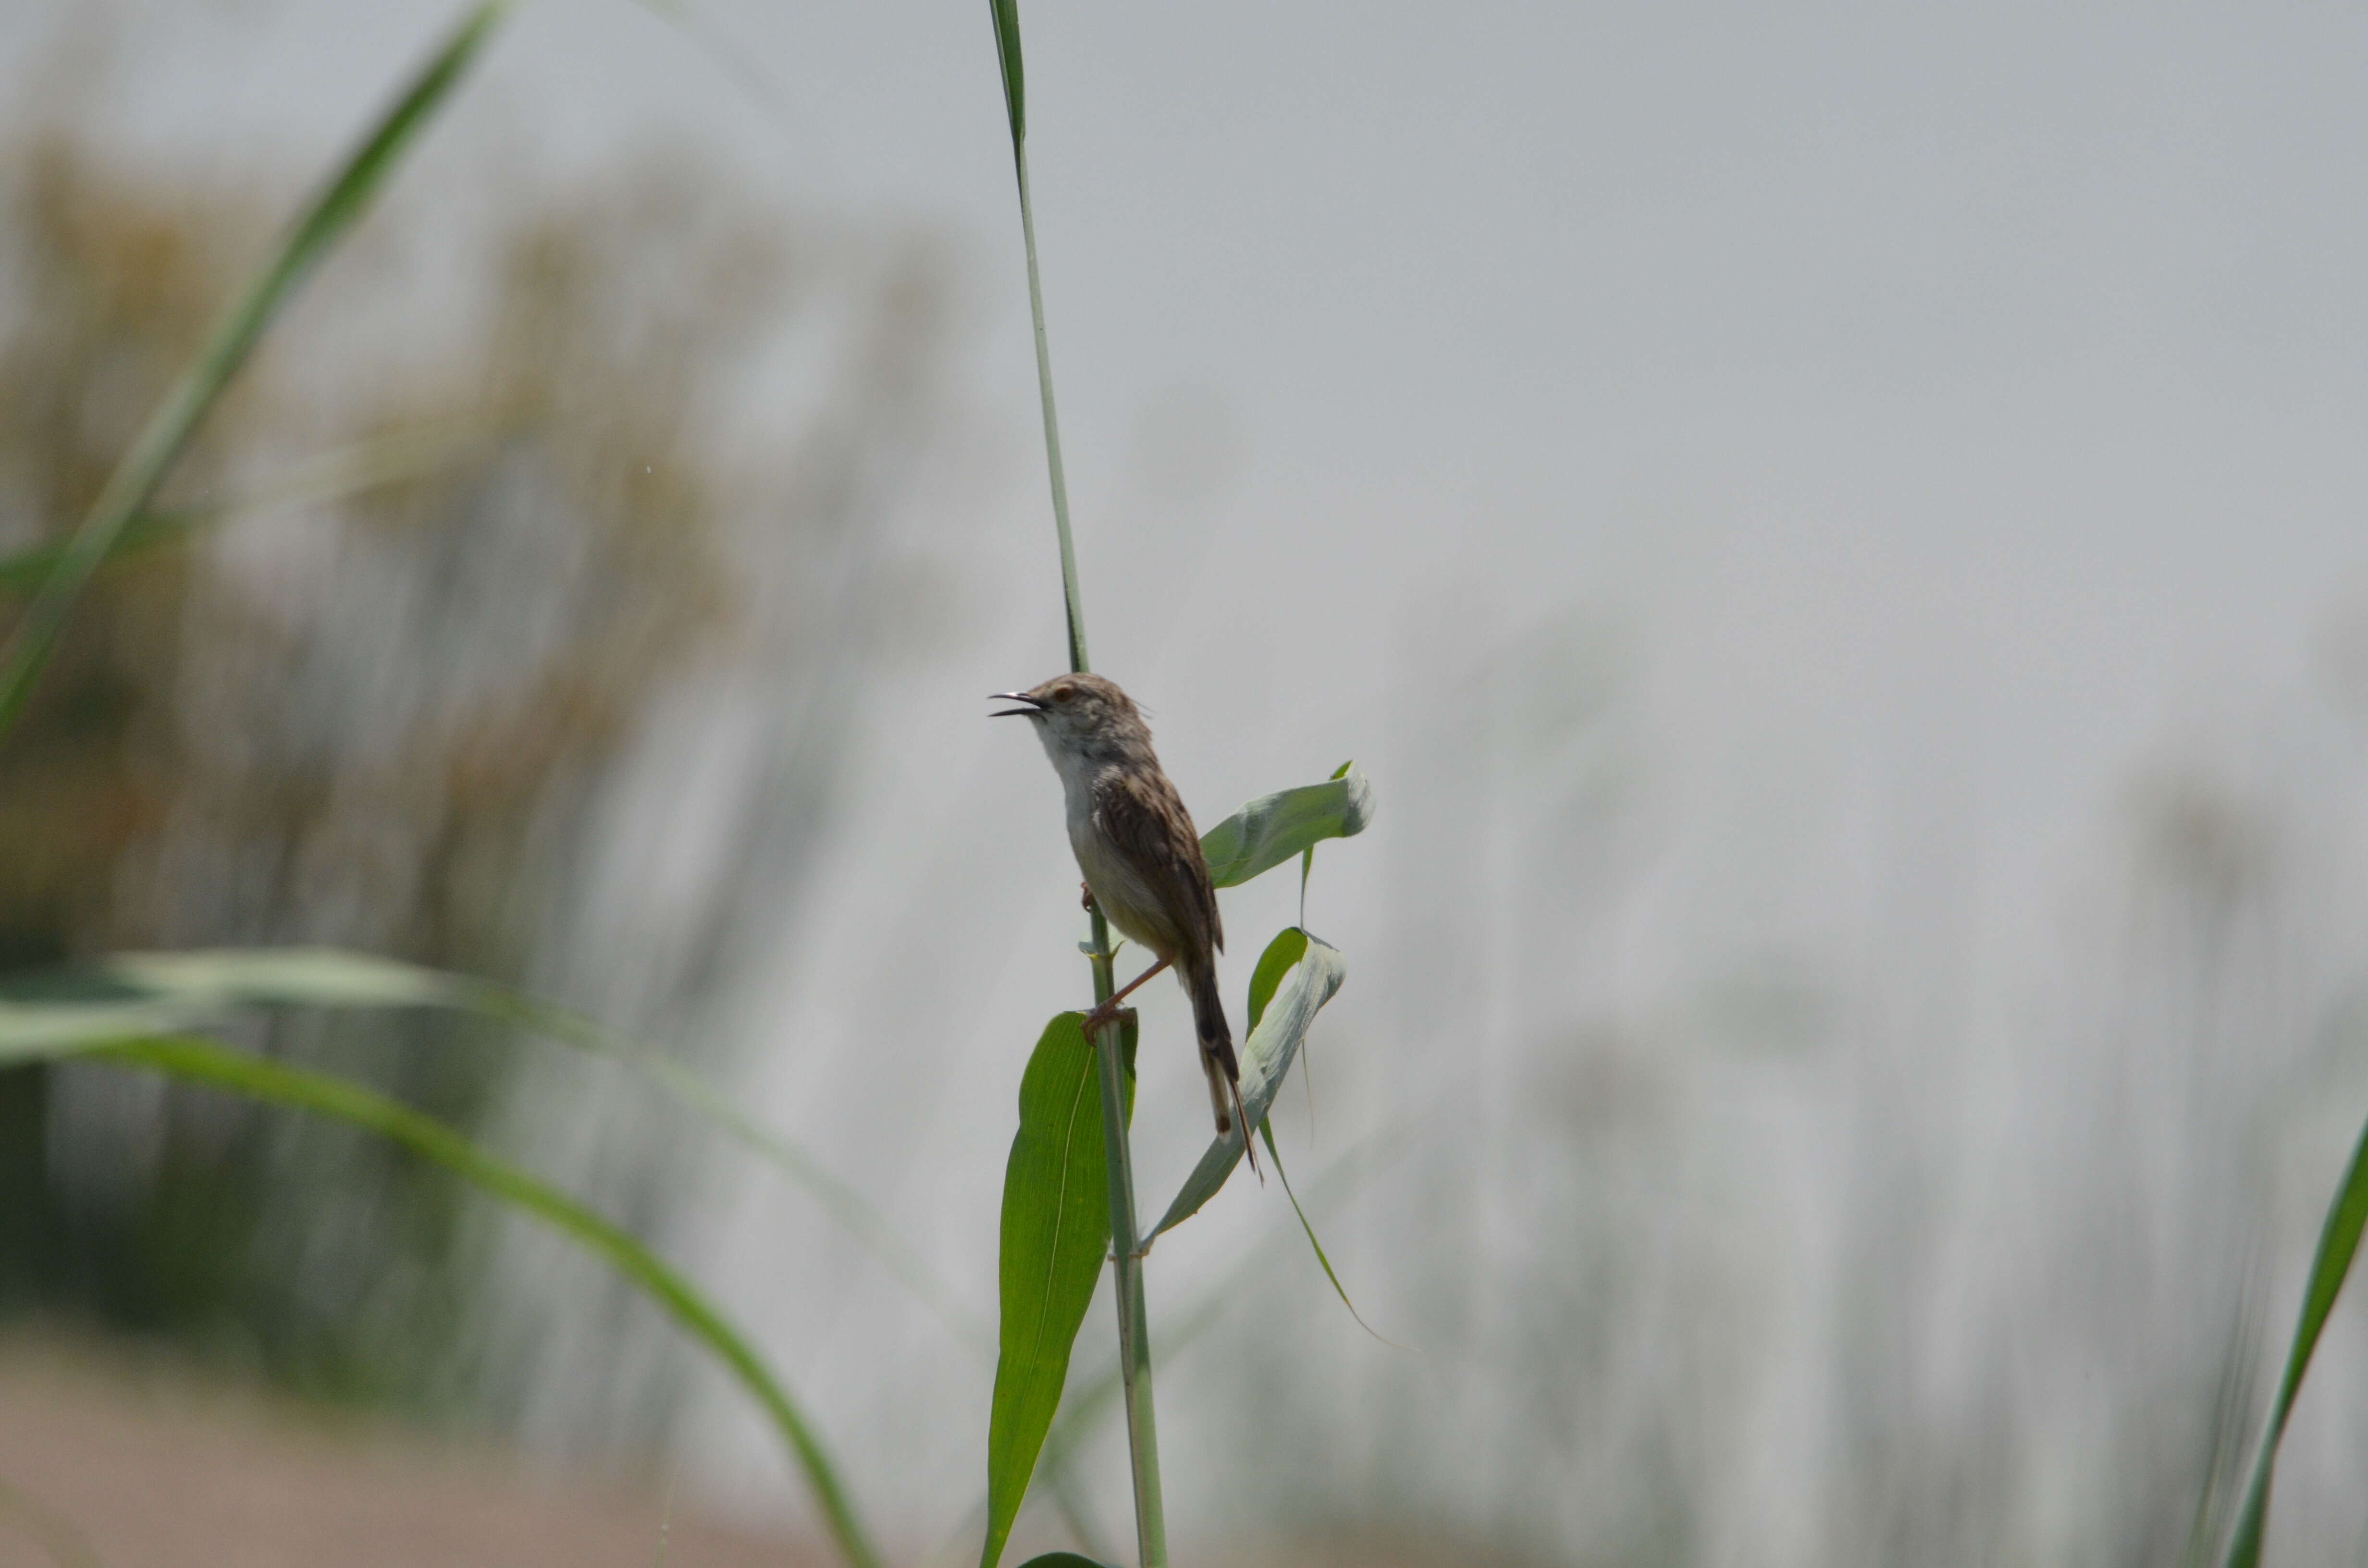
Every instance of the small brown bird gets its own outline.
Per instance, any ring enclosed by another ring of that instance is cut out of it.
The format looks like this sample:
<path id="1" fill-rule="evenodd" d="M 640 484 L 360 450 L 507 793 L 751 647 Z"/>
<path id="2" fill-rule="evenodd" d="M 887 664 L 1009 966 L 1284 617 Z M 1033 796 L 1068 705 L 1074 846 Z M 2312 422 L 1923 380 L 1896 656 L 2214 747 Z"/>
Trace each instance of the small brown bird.
<path id="1" fill-rule="evenodd" d="M 1020 704 L 994 716 L 1029 716 L 1064 788 L 1068 835 L 1091 899 L 1122 934 L 1155 954 L 1157 962 L 1087 1016 L 1087 1031 L 1114 1017 L 1121 1000 L 1156 974 L 1172 966 L 1191 1001 L 1202 1064 L 1208 1079 L 1217 1132 L 1228 1134 L 1240 1114 L 1239 1072 L 1217 983 L 1215 956 L 1224 944 L 1214 890 L 1192 821 L 1156 756 L 1149 731 L 1134 703 L 1112 681 L 1087 673 L 1054 676 L 1027 691 L 996 694 L 995 699 Z"/>

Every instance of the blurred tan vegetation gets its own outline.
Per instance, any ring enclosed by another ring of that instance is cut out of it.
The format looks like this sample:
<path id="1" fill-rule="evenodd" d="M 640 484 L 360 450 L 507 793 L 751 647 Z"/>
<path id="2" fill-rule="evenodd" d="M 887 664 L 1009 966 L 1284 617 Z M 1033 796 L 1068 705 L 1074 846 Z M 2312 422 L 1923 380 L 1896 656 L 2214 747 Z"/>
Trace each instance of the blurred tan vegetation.
<path id="1" fill-rule="evenodd" d="M 103 573 L 0 761 L 0 966 L 18 970 L 136 948 L 335 943 L 510 980 L 566 971 L 549 949 L 579 911 L 595 818 L 666 701 L 702 683 L 761 683 L 785 696 L 828 666 L 837 632 L 809 576 L 848 596 L 847 538 L 875 500 L 849 472 L 878 445 L 923 426 L 947 317 L 927 248 L 895 245 L 862 284 L 809 278 L 792 229 L 681 160 L 653 160 L 502 214 L 463 247 L 459 278 L 406 279 L 401 210 L 369 232 L 334 311 L 418 310 L 423 296 L 470 324 L 378 364 L 347 358 L 368 335 L 308 339 L 300 313 L 218 408 L 158 505 L 186 532 Z M 61 1315 L 170 1338 L 319 1393 L 430 1407 L 481 1403 L 460 1346 L 493 1246 L 447 1183 L 362 1138 L 97 1070 L 69 1067 L 0 1074 L 0 1312 Z M 110 164 L 69 119 L 19 131 L 0 187 L 0 550 L 37 548 L 70 529 L 270 230 L 248 194 Z M 292 1019 L 262 1029 L 264 1050 L 335 1062 L 465 1127 L 513 1126 L 514 1050 L 443 1023 Z M 800 426 L 753 460 L 710 436 L 709 417 L 788 325 L 819 316 L 850 324 Z M 722 878 L 652 1012 L 689 1001 L 712 977 L 735 887 Z M 757 862 L 769 811 L 819 812 L 825 790 L 790 801 L 761 776 L 744 812 Z M 806 783 L 829 766 L 825 711 L 794 765 Z M 632 1173 L 647 1204 L 659 1172 Z"/>

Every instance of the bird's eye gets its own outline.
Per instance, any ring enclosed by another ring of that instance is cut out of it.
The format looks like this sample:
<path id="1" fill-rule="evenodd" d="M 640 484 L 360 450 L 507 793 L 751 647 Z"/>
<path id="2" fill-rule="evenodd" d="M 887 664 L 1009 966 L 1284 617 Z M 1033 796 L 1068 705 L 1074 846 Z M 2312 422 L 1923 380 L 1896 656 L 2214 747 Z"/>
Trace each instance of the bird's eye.
<path id="1" fill-rule="evenodd" d="M 1054 692 L 1051 700 L 1057 704 L 1066 704 L 1071 700 L 1072 693 L 1065 690 Z"/>

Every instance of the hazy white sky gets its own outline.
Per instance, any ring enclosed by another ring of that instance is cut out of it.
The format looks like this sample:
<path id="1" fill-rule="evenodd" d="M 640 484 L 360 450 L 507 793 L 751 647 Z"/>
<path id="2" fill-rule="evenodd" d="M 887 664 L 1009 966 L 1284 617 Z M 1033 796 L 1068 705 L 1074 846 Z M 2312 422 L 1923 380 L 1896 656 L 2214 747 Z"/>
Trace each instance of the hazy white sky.
<path id="1" fill-rule="evenodd" d="M 2308 628 L 2362 578 L 2368 387 L 2366 17 L 2342 7 L 2031 6 L 1914 13 L 1860 6 L 1544 6 L 1032 4 L 1024 14 L 1046 278 L 1088 596 L 1106 607 L 1138 582 L 1193 574 L 1216 607 L 1099 619 L 1099 662 L 1161 692 L 1183 731 L 1232 709 L 1259 660 L 1324 655 L 1370 670 L 1406 595 L 1452 577 L 1513 620 L 1576 602 L 1634 610 L 1645 668 L 1681 754 L 1792 739 L 1826 752 L 1937 693 L 1961 707 L 1986 812 L 2047 859 L 2098 802 L 2101 777 L 2207 691 L 2296 686 Z M 766 198 L 944 227 L 960 244 L 983 337 L 971 384 L 999 429 L 1005 465 L 978 511 L 1021 572 L 1042 564 L 1043 519 L 1017 234 L 984 6 L 950 0 L 801 7 L 703 0 L 704 45 L 626 0 L 531 3 L 414 176 L 465 183 L 491 132 L 576 159 L 662 136 L 733 162 Z M 337 143 L 453 6 L 225 2 L 136 6 L 120 90 L 132 136 L 208 164 L 300 173 Z M 1161 436 L 1212 449 L 1215 494 L 1164 514 L 1146 492 Z M 711 51 L 739 60 L 779 95 L 769 108 L 737 85 Z M 18 46 L 45 24 L 24 14 L 1 41 Z M 1209 639 L 1212 613 L 1257 634 Z"/>

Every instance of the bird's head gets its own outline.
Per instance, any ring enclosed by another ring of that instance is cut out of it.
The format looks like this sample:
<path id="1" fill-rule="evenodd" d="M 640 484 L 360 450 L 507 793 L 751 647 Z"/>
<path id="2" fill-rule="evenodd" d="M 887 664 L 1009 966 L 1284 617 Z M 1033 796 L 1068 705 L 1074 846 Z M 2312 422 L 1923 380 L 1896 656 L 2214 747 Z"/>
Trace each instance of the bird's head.
<path id="1" fill-rule="evenodd" d="M 1016 704 L 992 716 L 1025 716 L 1032 721 L 1048 751 L 1058 761 L 1065 755 L 1121 754 L 1138 744 L 1148 750 L 1150 734 L 1136 706 L 1114 682 L 1092 674 L 1063 674 L 1026 690 L 994 694 L 994 699 Z"/>

